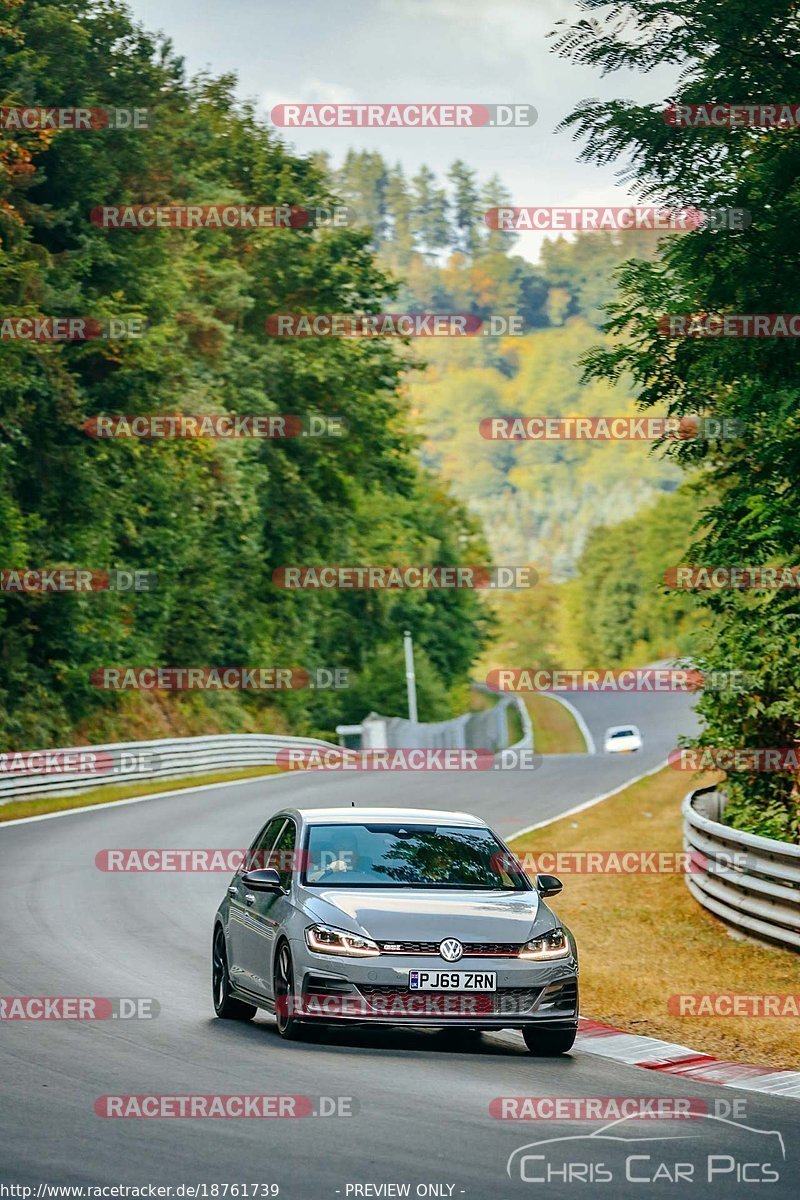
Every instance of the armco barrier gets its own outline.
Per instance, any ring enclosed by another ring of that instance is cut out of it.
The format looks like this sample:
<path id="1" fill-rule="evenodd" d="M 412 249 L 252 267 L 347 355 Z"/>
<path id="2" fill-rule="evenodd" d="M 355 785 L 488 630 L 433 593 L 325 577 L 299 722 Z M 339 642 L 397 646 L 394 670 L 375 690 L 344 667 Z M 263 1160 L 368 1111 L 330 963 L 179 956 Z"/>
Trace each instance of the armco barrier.
<path id="1" fill-rule="evenodd" d="M 685 851 L 703 856 L 704 870 L 693 869 L 686 877 L 687 886 L 694 898 L 710 912 L 750 935 L 795 949 L 800 949 L 800 845 L 782 842 L 734 829 L 719 822 L 726 798 L 712 785 L 689 793 L 682 805 Z"/>
<path id="2" fill-rule="evenodd" d="M 517 712 L 522 730 L 522 737 L 509 748 L 514 749 L 534 749 L 534 730 L 528 709 L 524 701 L 520 696 L 512 694 L 498 695 L 494 690 L 489 688 L 484 684 L 473 682 L 472 689 L 490 696 L 496 701 L 494 708 L 502 722 L 507 722 L 508 709 L 513 707 Z M 507 723 L 503 726 L 506 732 L 507 741 Z M 480 713 L 472 715 L 480 716 Z"/>
<path id="3" fill-rule="evenodd" d="M 319 739 L 263 734 L 231 734 L 96 745 L 45 751 L 41 755 L 57 755 L 62 760 L 57 770 L 35 774 L 0 774 L 0 805 L 15 800 L 55 794 L 70 795 L 103 785 L 174 778 L 265 765 L 275 765 L 278 750 L 293 748 L 323 748 L 341 750 L 337 745 Z M 488 728 L 470 729 L 464 742 L 441 736 L 441 726 L 419 724 L 412 727 L 417 741 L 393 740 L 389 745 L 433 747 L 458 745 L 497 750 L 505 748 L 507 740 L 505 713 L 506 702 L 492 710 L 468 715 L 441 724 L 453 728 L 481 717 Z M 525 735 L 515 748 L 533 745 L 528 714 L 520 702 L 520 713 Z M 64 756 L 82 757 L 94 770 L 63 770 Z M 479 743 L 474 740 L 479 734 L 488 738 L 490 720 L 496 722 L 496 738 Z M 516 703 L 517 697 L 503 698 Z M 32 752 L 20 752 L 27 758 Z M 466 724 L 459 730 L 462 737 Z"/>
<path id="4" fill-rule="evenodd" d="M 511 748 L 515 749 L 533 749 L 533 731 L 528 711 L 520 697 L 511 695 L 497 696 L 497 694 L 476 686 L 474 690 L 485 691 L 496 701 L 490 708 L 473 711 L 439 723 L 419 723 L 398 717 L 386 717 L 373 713 L 362 723 L 362 727 L 369 721 L 375 726 L 380 725 L 380 736 L 389 748 L 471 748 L 487 750 L 497 753 L 509 747 L 508 711 L 512 706 L 518 713 L 523 735 Z"/>
<path id="5" fill-rule="evenodd" d="M 265 734 L 230 734 L 86 746 L 48 752 L 52 754 L 94 756 L 98 764 L 96 772 L 81 771 L 0 776 L 0 804 L 16 799 L 51 794 L 73 794 L 93 787 L 124 782 L 143 782 L 264 765 L 275 765 L 278 750 L 290 748 L 336 748 L 331 743 L 317 739 Z"/>

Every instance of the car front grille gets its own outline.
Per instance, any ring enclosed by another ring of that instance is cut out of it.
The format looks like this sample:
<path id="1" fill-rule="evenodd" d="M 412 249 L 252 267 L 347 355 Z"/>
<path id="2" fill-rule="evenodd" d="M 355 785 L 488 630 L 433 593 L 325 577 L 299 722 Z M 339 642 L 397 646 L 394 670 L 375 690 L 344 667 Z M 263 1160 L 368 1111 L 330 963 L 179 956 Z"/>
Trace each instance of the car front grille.
<path id="1" fill-rule="evenodd" d="M 524 943 L 478 942 L 464 942 L 463 947 L 463 957 L 486 957 L 490 956 L 517 957 Z M 377 943 L 384 954 L 402 954 L 439 955 L 440 941 L 387 941 Z"/>
<path id="2" fill-rule="evenodd" d="M 416 1016 L 428 1017 L 461 1018 L 471 1016 L 520 1015 L 530 1012 L 543 989 L 537 988 L 507 987 L 491 993 L 430 992 L 404 990 L 392 985 L 368 985 L 358 984 L 358 990 L 379 1015 L 383 1013 L 394 1018 L 408 1017 L 412 1019 Z M 462 1004 L 466 999 L 474 1004 Z M 409 1000 L 413 1000 L 415 1005 L 409 1005 Z"/>

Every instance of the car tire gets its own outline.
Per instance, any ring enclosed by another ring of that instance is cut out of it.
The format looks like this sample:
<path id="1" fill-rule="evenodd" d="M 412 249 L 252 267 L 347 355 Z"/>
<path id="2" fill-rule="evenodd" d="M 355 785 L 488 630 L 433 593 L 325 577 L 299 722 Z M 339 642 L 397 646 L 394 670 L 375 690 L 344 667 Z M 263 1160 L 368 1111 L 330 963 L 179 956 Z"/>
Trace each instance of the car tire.
<path id="1" fill-rule="evenodd" d="M 231 989 L 224 933 L 220 925 L 215 930 L 212 952 L 212 986 L 214 1007 L 217 1017 L 230 1020 L 249 1021 L 255 1016 L 256 1008 L 231 996 Z"/>
<path id="2" fill-rule="evenodd" d="M 558 1056 L 567 1052 L 573 1047 L 577 1033 L 577 1028 L 571 1029 L 538 1029 L 534 1026 L 525 1026 L 522 1030 L 523 1037 L 529 1052 L 535 1056 L 546 1057 Z"/>
<path id="3" fill-rule="evenodd" d="M 303 1023 L 290 1014 L 291 1000 L 296 996 L 293 964 L 289 944 L 283 940 L 278 947 L 275 957 L 273 976 L 273 994 L 275 1001 L 275 1013 L 277 1030 L 280 1036 L 287 1040 L 298 1040 L 302 1037 Z"/>

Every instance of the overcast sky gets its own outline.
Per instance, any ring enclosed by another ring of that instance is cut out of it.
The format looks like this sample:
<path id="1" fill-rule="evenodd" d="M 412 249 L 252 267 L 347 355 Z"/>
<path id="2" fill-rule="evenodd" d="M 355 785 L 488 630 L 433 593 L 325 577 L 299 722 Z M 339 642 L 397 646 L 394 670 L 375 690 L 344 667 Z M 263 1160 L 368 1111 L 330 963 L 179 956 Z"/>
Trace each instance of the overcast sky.
<path id="1" fill-rule="evenodd" d="M 266 119 L 273 105 L 286 102 L 415 102 L 530 103 L 539 111 L 534 128 L 432 129 L 305 129 L 281 133 L 301 153 L 326 149 L 337 164 L 349 147 L 375 150 L 413 175 L 424 162 L 441 175 L 455 158 L 464 158 L 484 179 L 496 171 L 512 193 L 515 206 L 620 204 L 633 198 L 615 183 L 615 170 L 577 162 L 578 144 L 555 128 L 576 102 L 587 97 L 619 96 L 659 104 L 670 92 L 670 76 L 655 72 L 645 76 L 618 73 L 602 79 L 597 71 L 577 67 L 552 52 L 547 34 L 560 18 L 573 19 L 580 10 L 571 0 L 370 0 L 366 3 L 340 0 L 133 0 L 132 10 L 150 30 L 160 29 L 170 36 L 191 72 L 205 68 L 217 73 L 235 71 L 242 96 L 256 99 Z M 515 251 L 535 260 L 542 235 L 523 233 Z"/>

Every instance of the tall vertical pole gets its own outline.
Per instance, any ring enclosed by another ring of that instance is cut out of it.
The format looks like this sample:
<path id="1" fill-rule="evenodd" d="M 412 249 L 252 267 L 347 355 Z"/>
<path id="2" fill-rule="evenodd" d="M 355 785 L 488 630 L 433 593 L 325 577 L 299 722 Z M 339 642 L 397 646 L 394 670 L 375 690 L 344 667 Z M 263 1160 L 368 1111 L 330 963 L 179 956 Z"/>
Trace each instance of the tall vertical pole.
<path id="1" fill-rule="evenodd" d="M 407 629 L 404 633 L 404 645 L 409 717 L 410 721 L 417 722 L 418 718 L 417 707 L 416 685 L 414 665 L 412 634 Z"/>

